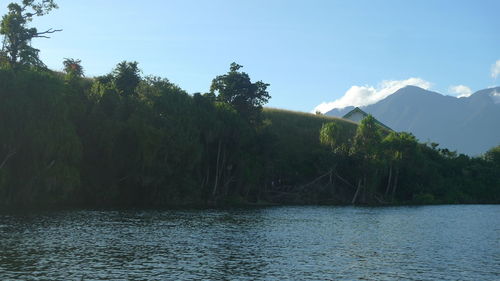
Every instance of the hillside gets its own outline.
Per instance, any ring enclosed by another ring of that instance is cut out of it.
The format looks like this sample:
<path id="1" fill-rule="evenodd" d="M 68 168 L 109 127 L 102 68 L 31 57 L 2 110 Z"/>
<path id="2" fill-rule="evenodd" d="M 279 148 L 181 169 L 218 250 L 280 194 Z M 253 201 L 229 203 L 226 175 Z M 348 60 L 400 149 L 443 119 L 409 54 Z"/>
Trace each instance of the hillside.
<path id="1" fill-rule="evenodd" d="M 276 179 L 286 180 L 285 184 L 295 185 L 307 182 L 315 178 L 329 168 L 329 164 L 324 162 L 328 160 L 329 148 L 320 144 L 319 137 L 320 130 L 323 124 L 330 122 L 338 122 L 346 125 L 350 130 L 350 134 L 354 134 L 358 124 L 340 118 L 292 111 L 272 108 L 265 108 L 263 112 L 264 118 L 268 119 L 270 124 L 268 128 L 272 145 L 271 152 L 272 150 L 271 160 L 268 164 L 273 166 Z"/>
<path id="2" fill-rule="evenodd" d="M 500 121 L 500 103 L 496 93 L 500 93 L 500 87 L 481 90 L 468 97 L 458 98 L 443 95 L 413 86 L 408 86 L 397 91 L 383 100 L 368 106 L 362 107 L 363 110 L 373 115 L 379 120 L 395 130 L 411 132 L 422 142 L 432 142 L 439 143 L 441 147 L 446 148 L 470 155 L 479 155 L 500 143 L 500 130 L 496 129 Z M 341 116 L 353 108 L 348 107 L 343 109 L 335 109 L 325 114 L 331 116 Z"/>
<path id="3" fill-rule="evenodd" d="M 141 78 L 137 70 L 132 72 L 138 84 L 120 84 L 123 74 L 129 73 L 133 63 L 122 62 L 108 75 L 91 80 L 47 71 L 0 69 L 0 133 L 3 143 L 0 147 L 0 208 L 30 208 L 39 206 L 118 207 L 224 206 L 236 203 L 311 204 L 339 204 L 458 203 L 479 203 L 498 202 L 498 148 L 485 158 L 470 158 L 459 156 L 418 143 L 412 136 L 404 134 L 385 134 L 375 125 L 364 120 L 361 126 L 337 118 L 268 108 L 256 111 L 238 111 L 235 106 L 210 93 L 190 95 L 165 79 Z M 487 105 L 488 94 L 478 94 L 476 103 Z M 235 71 L 233 75 L 244 75 Z"/>

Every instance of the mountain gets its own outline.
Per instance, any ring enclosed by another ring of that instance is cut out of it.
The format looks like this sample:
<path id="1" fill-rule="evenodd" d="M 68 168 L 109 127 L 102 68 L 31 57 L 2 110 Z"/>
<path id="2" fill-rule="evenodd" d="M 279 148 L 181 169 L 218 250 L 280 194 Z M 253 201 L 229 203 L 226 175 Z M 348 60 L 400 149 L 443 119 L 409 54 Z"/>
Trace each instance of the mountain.
<path id="1" fill-rule="evenodd" d="M 457 98 L 450 96 L 446 96 L 414 86 L 406 86 L 384 99 L 374 104 L 362 107 L 364 111 L 371 114 L 380 121 L 396 131 L 404 131 L 413 133 L 420 141 L 439 143 L 441 148 L 446 148 L 470 155 L 480 155 L 495 146 L 500 144 L 500 87 L 486 89 L 479 91 L 468 97 Z M 342 116 L 354 108 L 348 107 L 341 109 L 333 109 L 325 114 L 331 116 Z"/>

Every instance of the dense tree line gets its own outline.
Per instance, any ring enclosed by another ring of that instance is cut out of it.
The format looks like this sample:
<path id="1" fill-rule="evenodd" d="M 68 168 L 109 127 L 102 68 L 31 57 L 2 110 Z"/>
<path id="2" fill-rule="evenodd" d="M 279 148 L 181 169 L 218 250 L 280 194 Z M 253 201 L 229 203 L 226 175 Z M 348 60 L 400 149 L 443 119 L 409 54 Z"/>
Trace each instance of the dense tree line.
<path id="1" fill-rule="evenodd" d="M 333 171 L 339 170 L 346 184 L 355 190 L 351 203 L 357 202 L 370 204 L 387 203 L 491 203 L 500 201 L 499 159 L 500 146 L 493 148 L 482 157 L 472 158 L 466 155 L 439 148 L 437 143 L 427 144 L 419 143 L 413 135 L 403 132 L 390 132 L 379 126 L 371 115 L 363 120 L 354 133 L 345 133 L 337 123 L 326 123 L 321 130 L 321 142 L 332 147 L 331 153 L 335 154 L 337 159 L 350 159 L 346 162 L 337 164 Z M 348 161 L 349 165 L 345 166 Z"/>
<path id="2" fill-rule="evenodd" d="M 60 204 L 73 203 L 105 205 L 173 205 L 190 202 L 197 203 L 217 202 L 231 196 L 258 192 L 262 170 L 261 139 L 265 137 L 266 127 L 259 117 L 262 105 L 269 96 L 266 90 L 267 85 L 261 82 L 252 83 L 248 75 L 233 65 L 227 74 L 216 77 L 209 93 L 190 95 L 166 79 L 155 77 L 141 77 L 137 62 L 122 62 L 108 75 L 91 79 L 82 78 L 82 69 L 77 60 L 66 60 L 64 64 L 66 73 L 62 74 L 43 69 L 3 67 L 0 71 L 0 122 L 1 142 L 0 191 L 2 204 L 30 205 L 35 204 Z"/>
<path id="3" fill-rule="evenodd" d="M 417 141 L 411 134 L 391 132 L 377 126 L 371 116 L 358 125 L 327 117 L 268 109 L 263 111 L 255 107 L 262 106 L 269 96 L 263 82 L 252 83 L 246 73 L 232 67 L 228 73 L 217 77 L 210 93 L 190 95 L 166 79 L 155 77 L 141 77 L 137 62 L 122 62 L 107 75 L 91 79 L 82 77 L 82 69 L 77 60 L 65 60 L 65 74 L 42 69 L 27 68 L 15 69 L 4 67 L 0 71 L 0 205 L 5 206 L 59 205 L 138 206 L 168 206 L 188 204 L 206 205 L 242 202 L 374 204 L 393 203 L 499 203 L 500 146 L 479 157 L 473 158 Z M 218 91 L 227 91 L 230 85 L 233 95 L 246 95 L 249 86 L 258 83 L 253 89 L 262 92 L 262 100 L 240 103 L 244 98 L 228 99 Z"/>
<path id="4" fill-rule="evenodd" d="M 21 4 L 10 4 L 8 14 L 2 18 L 0 32 L 4 37 L 0 58 L 0 207 L 65 206 L 165 206 L 196 205 L 207 206 L 246 203 L 349 204 L 450 203 L 500 203 L 500 145 L 482 156 L 473 158 L 440 148 L 435 144 L 421 144 L 411 134 L 391 132 L 379 127 L 371 115 L 358 125 L 335 118 L 263 108 L 270 97 L 267 84 L 261 81 L 253 82 L 237 63 L 233 63 L 227 73 L 214 78 L 209 92 L 190 95 L 167 79 L 153 76 L 142 76 L 137 62 L 120 62 L 108 75 L 85 79 L 81 60 L 64 59 L 64 72 L 51 71 L 38 59 L 38 51 L 29 44 L 32 38 L 45 36 L 58 30 L 38 31 L 27 26 L 33 17 L 43 15 L 57 7 L 53 1 L 24 0 Z"/>

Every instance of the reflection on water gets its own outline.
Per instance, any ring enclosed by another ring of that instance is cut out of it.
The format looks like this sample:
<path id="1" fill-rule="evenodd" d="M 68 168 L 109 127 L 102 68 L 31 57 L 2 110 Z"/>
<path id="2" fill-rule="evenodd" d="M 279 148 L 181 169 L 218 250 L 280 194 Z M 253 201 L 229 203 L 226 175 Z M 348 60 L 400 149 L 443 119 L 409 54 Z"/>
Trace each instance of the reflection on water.
<path id="1" fill-rule="evenodd" d="M 500 279 L 500 206 L 459 205 L 455 206 L 402 207 L 382 208 L 330 207 L 278 207 L 250 209 L 172 211 L 72 211 L 31 214 L 0 214 L 0 280 L 251 280 L 496 280 Z"/>

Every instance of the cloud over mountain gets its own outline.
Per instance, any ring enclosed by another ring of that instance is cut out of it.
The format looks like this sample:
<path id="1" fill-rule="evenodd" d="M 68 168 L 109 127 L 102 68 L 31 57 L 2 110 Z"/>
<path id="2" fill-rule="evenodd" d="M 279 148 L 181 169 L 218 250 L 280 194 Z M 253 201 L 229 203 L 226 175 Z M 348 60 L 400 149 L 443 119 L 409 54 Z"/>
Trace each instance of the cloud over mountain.
<path id="1" fill-rule="evenodd" d="M 491 97 L 493 100 L 495 104 L 500 104 L 500 91 L 496 90 L 491 94 Z"/>
<path id="2" fill-rule="evenodd" d="M 491 77 L 495 79 L 497 78 L 500 73 L 500 60 L 498 60 L 495 62 L 496 63 L 492 65 L 491 70 Z"/>
<path id="3" fill-rule="evenodd" d="M 467 97 L 471 96 L 473 92 L 472 91 L 470 88 L 464 85 L 458 85 L 454 86 L 451 86 L 448 91 L 459 98 L 463 97 Z"/>
<path id="4" fill-rule="evenodd" d="M 500 130 L 497 129 L 500 122 L 500 87 L 489 88 L 478 91 L 467 97 L 459 98 L 410 86 L 398 90 L 393 94 L 378 102 L 361 108 L 365 112 L 371 114 L 381 122 L 396 131 L 412 132 L 422 142 L 435 142 L 440 144 L 442 148 L 446 148 L 470 155 L 479 155 L 491 148 L 500 144 Z M 326 115 L 341 117 L 353 107 L 343 110 L 336 109 L 326 113 Z M 468 91 L 462 87 L 458 87 L 458 91 Z"/>
<path id="5" fill-rule="evenodd" d="M 365 85 L 366 86 L 353 86 L 340 98 L 331 102 L 324 102 L 317 106 L 313 111 L 319 111 L 323 113 L 327 112 L 335 108 L 343 108 L 349 106 L 364 106 L 373 104 L 387 97 L 402 88 L 409 85 L 416 86 L 424 89 L 428 89 L 431 87 L 431 83 L 420 78 L 411 78 L 404 80 L 383 80 L 377 87 Z"/>

